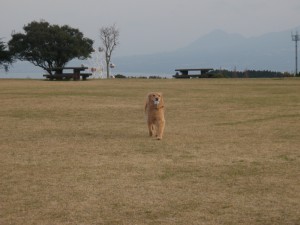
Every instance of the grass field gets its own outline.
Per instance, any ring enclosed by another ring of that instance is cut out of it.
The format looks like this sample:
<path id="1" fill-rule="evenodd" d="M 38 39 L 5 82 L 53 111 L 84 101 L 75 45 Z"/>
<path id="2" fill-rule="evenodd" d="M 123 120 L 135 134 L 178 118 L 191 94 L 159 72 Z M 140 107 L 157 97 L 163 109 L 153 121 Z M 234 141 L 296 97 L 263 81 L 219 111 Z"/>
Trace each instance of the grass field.
<path id="1" fill-rule="evenodd" d="M 285 224 L 295 225 L 300 223 L 300 79 L 218 79 L 172 80 L 117 79 L 113 80 L 90 80 L 83 82 L 53 82 L 38 80 L 0 80 L 0 224 L 26 225 L 107 224 L 137 225 L 148 224 L 196 224 L 262 224 L 266 225 Z M 145 97 L 148 91 L 162 91 L 165 97 L 166 109 L 166 126 L 164 138 L 161 142 L 149 137 L 143 111 Z"/>

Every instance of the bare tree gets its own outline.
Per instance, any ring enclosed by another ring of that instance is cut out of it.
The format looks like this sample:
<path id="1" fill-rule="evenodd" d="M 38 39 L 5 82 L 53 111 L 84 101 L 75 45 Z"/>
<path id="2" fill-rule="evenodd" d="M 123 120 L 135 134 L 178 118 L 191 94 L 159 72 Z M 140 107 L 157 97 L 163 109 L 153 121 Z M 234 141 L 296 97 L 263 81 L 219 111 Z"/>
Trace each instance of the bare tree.
<path id="1" fill-rule="evenodd" d="M 103 48 L 101 47 L 98 49 L 105 52 L 105 59 L 107 74 L 107 78 L 111 77 L 110 76 L 110 71 L 111 59 L 112 53 L 116 47 L 119 43 L 119 30 L 117 29 L 115 23 L 114 25 L 107 27 L 102 27 L 100 30 L 100 38 L 102 42 L 103 46 Z"/>

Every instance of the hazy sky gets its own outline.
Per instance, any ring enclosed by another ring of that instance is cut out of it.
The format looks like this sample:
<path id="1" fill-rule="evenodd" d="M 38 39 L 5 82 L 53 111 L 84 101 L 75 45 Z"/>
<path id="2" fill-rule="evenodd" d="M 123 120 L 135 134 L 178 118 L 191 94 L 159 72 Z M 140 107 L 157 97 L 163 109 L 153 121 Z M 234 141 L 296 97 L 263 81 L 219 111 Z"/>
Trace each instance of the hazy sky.
<path id="1" fill-rule="evenodd" d="M 0 37 L 5 41 L 9 40 L 12 31 L 23 32 L 22 27 L 32 21 L 43 19 L 52 24 L 69 25 L 82 31 L 84 35 L 96 41 L 95 47 L 99 47 L 99 29 L 104 26 L 116 24 L 120 31 L 120 45 L 116 53 L 118 55 L 128 55 L 169 51 L 182 47 L 217 28 L 232 33 L 239 33 L 247 37 L 256 36 L 266 33 L 292 29 L 300 25 L 300 0 L 294 0 L 0 0 Z"/>

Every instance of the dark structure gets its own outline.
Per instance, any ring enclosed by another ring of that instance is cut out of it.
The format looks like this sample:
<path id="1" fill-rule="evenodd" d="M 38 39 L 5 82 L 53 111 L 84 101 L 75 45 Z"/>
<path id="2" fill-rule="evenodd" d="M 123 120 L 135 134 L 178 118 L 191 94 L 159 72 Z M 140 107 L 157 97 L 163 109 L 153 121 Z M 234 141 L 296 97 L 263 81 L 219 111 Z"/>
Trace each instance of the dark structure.
<path id="1" fill-rule="evenodd" d="M 298 56 L 297 51 L 298 53 L 297 46 L 297 42 L 300 41 L 300 37 L 297 31 L 296 34 L 293 34 L 292 32 L 292 41 L 296 42 L 295 43 L 295 76 L 299 75 L 298 74 Z"/>
<path id="2" fill-rule="evenodd" d="M 86 80 L 87 78 L 88 77 L 92 75 L 92 73 L 81 73 L 81 71 L 88 69 L 88 67 L 84 67 L 83 66 L 79 67 L 66 67 L 52 68 L 51 70 L 55 72 L 54 74 L 48 74 L 42 75 L 45 77 L 50 80 L 68 80 L 73 79 L 74 81 L 76 80 L 80 80 L 80 77 L 82 77 L 82 80 Z M 63 70 L 73 70 L 73 72 L 71 73 L 64 73 Z"/>
<path id="3" fill-rule="evenodd" d="M 209 73 L 207 72 L 214 70 L 211 68 L 200 68 L 198 69 L 176 69 L 176 74 L 172 77 L 177 78 L 201 78 L 204 74 Z M 189 74 L 189 72 L 194 72 L 191 74 Z"/>

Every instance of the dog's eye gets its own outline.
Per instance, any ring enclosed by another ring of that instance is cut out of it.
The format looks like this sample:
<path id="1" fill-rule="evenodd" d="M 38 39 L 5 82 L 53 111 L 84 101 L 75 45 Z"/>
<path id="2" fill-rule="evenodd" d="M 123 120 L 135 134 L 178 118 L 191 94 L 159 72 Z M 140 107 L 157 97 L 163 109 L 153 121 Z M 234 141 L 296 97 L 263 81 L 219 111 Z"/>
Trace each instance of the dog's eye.
<path id="1" fill-rule="evenodd" d="M 155 97 L 155 95 L 152 96 Z"/>

